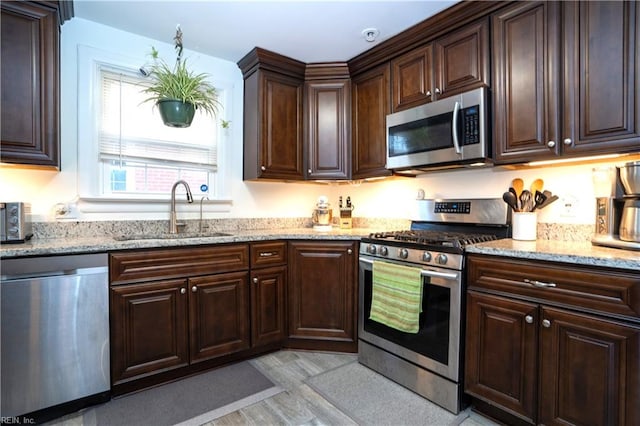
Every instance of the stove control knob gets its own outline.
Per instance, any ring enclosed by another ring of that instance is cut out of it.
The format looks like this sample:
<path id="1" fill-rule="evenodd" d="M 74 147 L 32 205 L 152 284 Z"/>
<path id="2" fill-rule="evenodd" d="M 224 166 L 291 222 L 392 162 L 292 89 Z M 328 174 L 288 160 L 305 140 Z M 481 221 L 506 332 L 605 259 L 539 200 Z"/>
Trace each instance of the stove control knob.
<path id="1" fill-rule="evenodd" d="M 425 251 L 422 256 L 422 260 L 426 262 L 430 262 L 432 260 L 432 256 L 430 252 L 427 252 Z"/>
<path id="2" fill-rule="evenodd" d="M 367 247 L 367 252 L 370 254 L 376 254 L 377 250 L 376 246 L 372 244 Z"/>
<path id="3" fill-rule="evenodd" d="M 388 248 L 386 246 L 382 246 L 380 249 L 380 254 L 383 256 L 387 256 L 388 254 Z"/>
<path id="4" fill-rule="evenodd" d="M 448 259 L 446 255 L 444 254 L 438 254 L 435 259 L 438 264 L 444 265 L 446 264 Z"/>
<path id="5" fill-rule="evenodd" d="M 403 259 L 407 259 L 408 257 L 408 250 L 404 248 L 400 248 L 402 249 L 399 249 L 398 254 L 399 258 Z"/>

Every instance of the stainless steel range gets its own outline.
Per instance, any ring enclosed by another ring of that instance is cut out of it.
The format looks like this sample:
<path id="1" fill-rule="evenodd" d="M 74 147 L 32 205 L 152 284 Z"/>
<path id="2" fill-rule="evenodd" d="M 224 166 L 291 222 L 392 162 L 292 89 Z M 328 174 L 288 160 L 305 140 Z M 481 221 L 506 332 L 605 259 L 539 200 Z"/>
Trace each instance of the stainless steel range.
<path id="1" fill-rule="evenodd" d="M 418 200 L 418 213 L 409 230 L 375 233 L 361 240 L 359 259 L 360 276 L 359 313 L 359 362 L 369 367 L 456 414 L 463 408 L 462 391 L 462 370 L 465 280 L 464 273 L 464 250 L 470 244 L 508 237 L 510 232 L 508 207 L 501 199 L 431 200 Z M 385 311 L 384 304 L 388 304 L 388 314 L 396 308 L 394 299 L 375 298 L 387 290 L 400 293 L 408 291 L 393 279 L 381 274 L 382 267 L 392 271 L 399 266 L 401 272 L 415 273 L 420 294 L 416 300 L 415 329 L 408 331 L 393 322 L 393 317 L 387 322 L 379 320 L 379 315 L 372 316 L 372 300 L 375 306 L 374 311 Z"/>

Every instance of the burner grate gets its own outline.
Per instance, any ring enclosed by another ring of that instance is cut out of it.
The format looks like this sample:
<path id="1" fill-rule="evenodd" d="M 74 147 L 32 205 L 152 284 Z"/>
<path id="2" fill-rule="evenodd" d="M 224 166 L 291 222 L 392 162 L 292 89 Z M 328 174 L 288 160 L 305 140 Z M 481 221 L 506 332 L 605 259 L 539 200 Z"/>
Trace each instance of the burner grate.
<path id="1" fill-rule="evenodd" d="M 459 249 L 463 248 L 467 245 L 499 239 L 496 235 L 490 234 L 476 234 L 455 232 L 420 230 L 404 230 L 402 231 L 382 232 L 370 233 L 369 238 L 375 240 L 388 240 L 412 243 L 425 246 L 434 246 L 453 247 Z"/>

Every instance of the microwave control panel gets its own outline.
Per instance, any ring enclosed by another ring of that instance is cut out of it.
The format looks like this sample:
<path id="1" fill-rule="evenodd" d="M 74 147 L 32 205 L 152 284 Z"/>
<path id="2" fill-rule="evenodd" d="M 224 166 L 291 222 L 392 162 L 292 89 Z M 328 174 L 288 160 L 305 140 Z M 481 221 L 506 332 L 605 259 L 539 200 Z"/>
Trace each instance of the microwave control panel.
<path id="1" fill-rule="evenodd" d="M 476 105 L 462 109 L 462 114 L 463 138 L 462 145 L 469 145 L 478 144 L 480 141 L 480 122 L 479 105 Z"/>

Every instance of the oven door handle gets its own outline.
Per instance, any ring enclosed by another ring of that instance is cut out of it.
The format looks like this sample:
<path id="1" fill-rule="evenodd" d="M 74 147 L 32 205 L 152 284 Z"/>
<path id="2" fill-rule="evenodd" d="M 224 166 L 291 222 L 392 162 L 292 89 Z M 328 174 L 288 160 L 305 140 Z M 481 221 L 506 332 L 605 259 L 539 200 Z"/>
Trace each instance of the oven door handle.
<path id="1" fill-rule="evenodd" d="M 451 273 L 434 271 L 421 269 L 420 272 L 422 277 L 440 278 L 450 280 L 454 280 L 458 278 L 458 273 Z M 373 260 L 366 258 L 359 258 L 359 261 L 364 263 L 373 264 Z"/>

